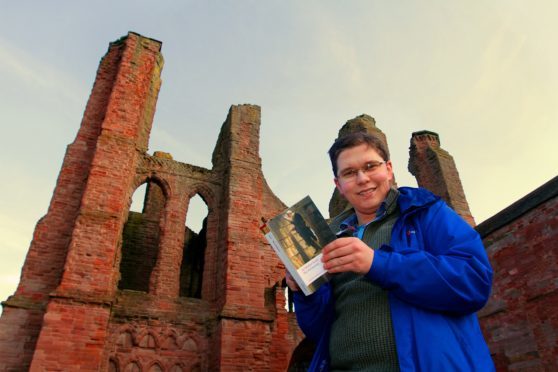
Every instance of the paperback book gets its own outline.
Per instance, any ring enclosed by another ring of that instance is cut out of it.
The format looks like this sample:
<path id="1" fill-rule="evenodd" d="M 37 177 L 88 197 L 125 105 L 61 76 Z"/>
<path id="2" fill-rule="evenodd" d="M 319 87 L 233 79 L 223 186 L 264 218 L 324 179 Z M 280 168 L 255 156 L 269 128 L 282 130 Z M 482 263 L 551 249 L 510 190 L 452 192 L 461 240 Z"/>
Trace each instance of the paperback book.
<path id="1" fill-rule="evenodd" d="M 263 223 L 261 229 L 271 246 L 305 295 L 313 293 L 324 283 L 328 281 L 328 275 L 321 262 L 322 252 L 322 247 L 336 238 L 318 209 L 310 197 L 306 197 L 278 215 Z"/>

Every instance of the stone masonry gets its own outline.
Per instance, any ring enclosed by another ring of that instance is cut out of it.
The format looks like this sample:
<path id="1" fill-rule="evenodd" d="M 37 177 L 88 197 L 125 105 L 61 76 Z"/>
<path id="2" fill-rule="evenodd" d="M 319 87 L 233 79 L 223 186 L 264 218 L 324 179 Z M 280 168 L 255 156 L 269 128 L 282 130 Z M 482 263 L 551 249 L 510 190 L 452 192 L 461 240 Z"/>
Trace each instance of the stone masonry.
<path id="1" fill-rule="evenodd" d="M 48 212 L 37 224 L 17 291 L 5 303 L 0 325 L 0 370 L 167 371 L 275 371 L 287 369 L 293 350 L 303 340 L 293 315 L 284 309 L 283 267 L 258 230 L 261 217 L 270 218 L 285 207 L 269 188 L 262 174 L 259 153 L 260 108 L 252 105 L 232 106 L 222 127 L 209 169 L 174 161 L 171 156 L 161 153 L 151 156 L 146 152 L 161 80 L 160 75 L 163 64 L 160 42 L 131 33 L 112 44 L 101 62 L 76 140 L 68 147 Z M 189 199 L 199 194 L 208 206 L 208 214 L 204 228 L 197 236 L 185 227 Z M 143 213 L 128 213 L 134 191 L 144 183 L 148 183 Z"/>
<path id="2" fill-rule="evenodd" d="M 494 283 L 491 298 L 483 310 L 478 314 L 498 371 L 555 371 L 558 365 L 558 274 L 558 176 L 548 182 L 484 222 L 478 225 L 477 229 L 482 237 L 494 270 Z"/>
<path id="3" fill-rule="evenodd" d="M 475 222 L 470 211 L 456 166 L 452 156 L 445 150 L 440 147 L 440 140 L 438 134 L 430 131 L 420 131 L 412 134 L 408 168 L 411 174 L 415 176 L 419 187 L 424 187 L 440 197 L 474 228 Z"/>
<path id="4" fill-rule="evenodd" d="M 183 163 L 162 152 L 147 153 L 163 63 L 160 42 L 131 32 L 111 45 L 101 61 L 80 128 L 73 143 L 69 144 L 47 214 L 37 224 L 16 292 L 2 303 L 4 309 L 0 322 L 0 371 L 41 371 L 50 370 L 182 372 L 191 371 L 298 371 L 311 359 L 313 346 L 300 332 L 293 313 L 285 310 L 284 268 L 259 231 L 260 218 L 269 218 L 286 208 L 266 184 L 259 156 L 260 107 L 252 105 L 231 106 L 213 152 L 211 169 Z M 558 364 L 558 318 L 554 310 L 558 304 L 558 235 L 558 177 L 476 227 L 483 239 L 495 272 L 493 293 L 486 307 L 478 315 L 498 370 L 539 371 L 555 369 Z M 420 185 L 440 196 L 474 227 L 474 224 L 453 158 L 441 148 L 438 134 L 423 130 L 412 134 L 409 167 Z M 199 234 L 185 226 L 190 199 L 199 194 L 209 209 Z M 362 115 L 348 121 L 338 135 L 365 130 L 388 142 L 372 117 Z M 129 211 L 133 193 L 143 184 L 147 185 L 142 213 Z M 332 217 L 348 206 L 347 202 L 335 192 L 328 208 Z"/>

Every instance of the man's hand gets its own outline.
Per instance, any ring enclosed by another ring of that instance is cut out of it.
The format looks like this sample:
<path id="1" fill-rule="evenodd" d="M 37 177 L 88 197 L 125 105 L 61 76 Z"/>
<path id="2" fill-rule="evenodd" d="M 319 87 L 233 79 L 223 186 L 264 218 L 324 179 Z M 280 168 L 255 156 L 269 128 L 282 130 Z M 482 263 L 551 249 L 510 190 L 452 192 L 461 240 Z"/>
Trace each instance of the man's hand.
<path id="1" fill-rule="evenodd" d="M 286 282 L 289 288 L 294 292 L 299 291 L 300 289 L 298 285 L 295 281 L 291 275 L 287 270 L 286 272 Z"/>
<path id="2" fill-rule="evenodd" d="M 352 237 L 347 237 L 343 238 L 338 238 L 324 247 L 322 261 L 326 270 L 331 273 L 348 272 L 353 272 L 364 275 L 370 271 L 374 256 L 374 251 L 358 238 Z"/>

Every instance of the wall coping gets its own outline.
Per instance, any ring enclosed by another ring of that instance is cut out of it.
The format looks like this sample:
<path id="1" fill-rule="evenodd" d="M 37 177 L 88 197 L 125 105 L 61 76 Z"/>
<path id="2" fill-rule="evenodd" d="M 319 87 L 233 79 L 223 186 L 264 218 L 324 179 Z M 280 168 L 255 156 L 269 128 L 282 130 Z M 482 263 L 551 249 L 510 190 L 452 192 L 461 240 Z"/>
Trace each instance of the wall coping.
<path id="1" fill-rule="evenodd" d="M 483 239 L 488 235 L 500 228 L 510 223 L 526 213 L 558 195 L 558 175 L 552 179 L 536 189 L 515 202 L 509 206 L 483 222 L 476 226 L 477 231 Z"/>

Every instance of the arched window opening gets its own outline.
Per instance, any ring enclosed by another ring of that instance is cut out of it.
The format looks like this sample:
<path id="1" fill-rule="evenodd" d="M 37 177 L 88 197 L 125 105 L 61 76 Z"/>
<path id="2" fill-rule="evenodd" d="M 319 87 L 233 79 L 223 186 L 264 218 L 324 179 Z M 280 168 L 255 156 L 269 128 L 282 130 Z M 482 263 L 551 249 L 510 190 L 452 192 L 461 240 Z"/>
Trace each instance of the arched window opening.
<path id="1" fill-rule="evenodd" d="M 157 363 L 156 363 L 150 367 L 148 372 L 163 372 L 163 370 L 159 364 Z"/>
<path id="2" fill-rule="evenodd" d="M 122 243 L 122 254 L 120 266 L 120 280 L 118 284 L 118 289 L 125 289 L 148 292 L 150 277 L 156 262 L 159 247 L 160 233 L 160 221 L 166 200 L 162 188 L 152 180 L 148 180 L 145 184 L 139 187 L 134 193 L 127 221 L 123 228 Z"/>
<path id="3" fill-rule="evenodd" d="M 141 369 L 137 362 L 130 362 L 126 367 L 124 370 L 124 372 L 141 372 Z"/>
<path id="4" fill-rule="evenodd" d="M 290 313 L 294 313 L 295 312 L 294 305 L 294 295 L 292 290 L 290 289 L 286 283 L 286 279 L 282 279 L 281 286 L 283 289 L 285 297 L 285 310 Z"/>
<path id="5" fill-rule="evenodd" d="M 203 200 L 199 195 L 195 195 L 190 200 L 186 222 L 183 256 L 181 268 L 180 283 L 180 296 L 185 297 L 201 298 L 202 283 L 205 251 L 207 243 L 207 224 L 208 210 L 207 206 Z"/>
<path id="6" fill-rule="evenodd" d="M 134 193 L 132 197 L 132 202 L 130 206 L 130 211 L 141 213 L 143 212 L 143 209 L 145 200 L 145 196 L 147 187 L 147 183 L 144 183 L 138 187 Z"/>
<path id="7" fill-rule="evenodd" d="M 170 372 L 183 372 L 183 368 L 180 365 L 176 364 L 175 365 L 171 367 Z"/>

